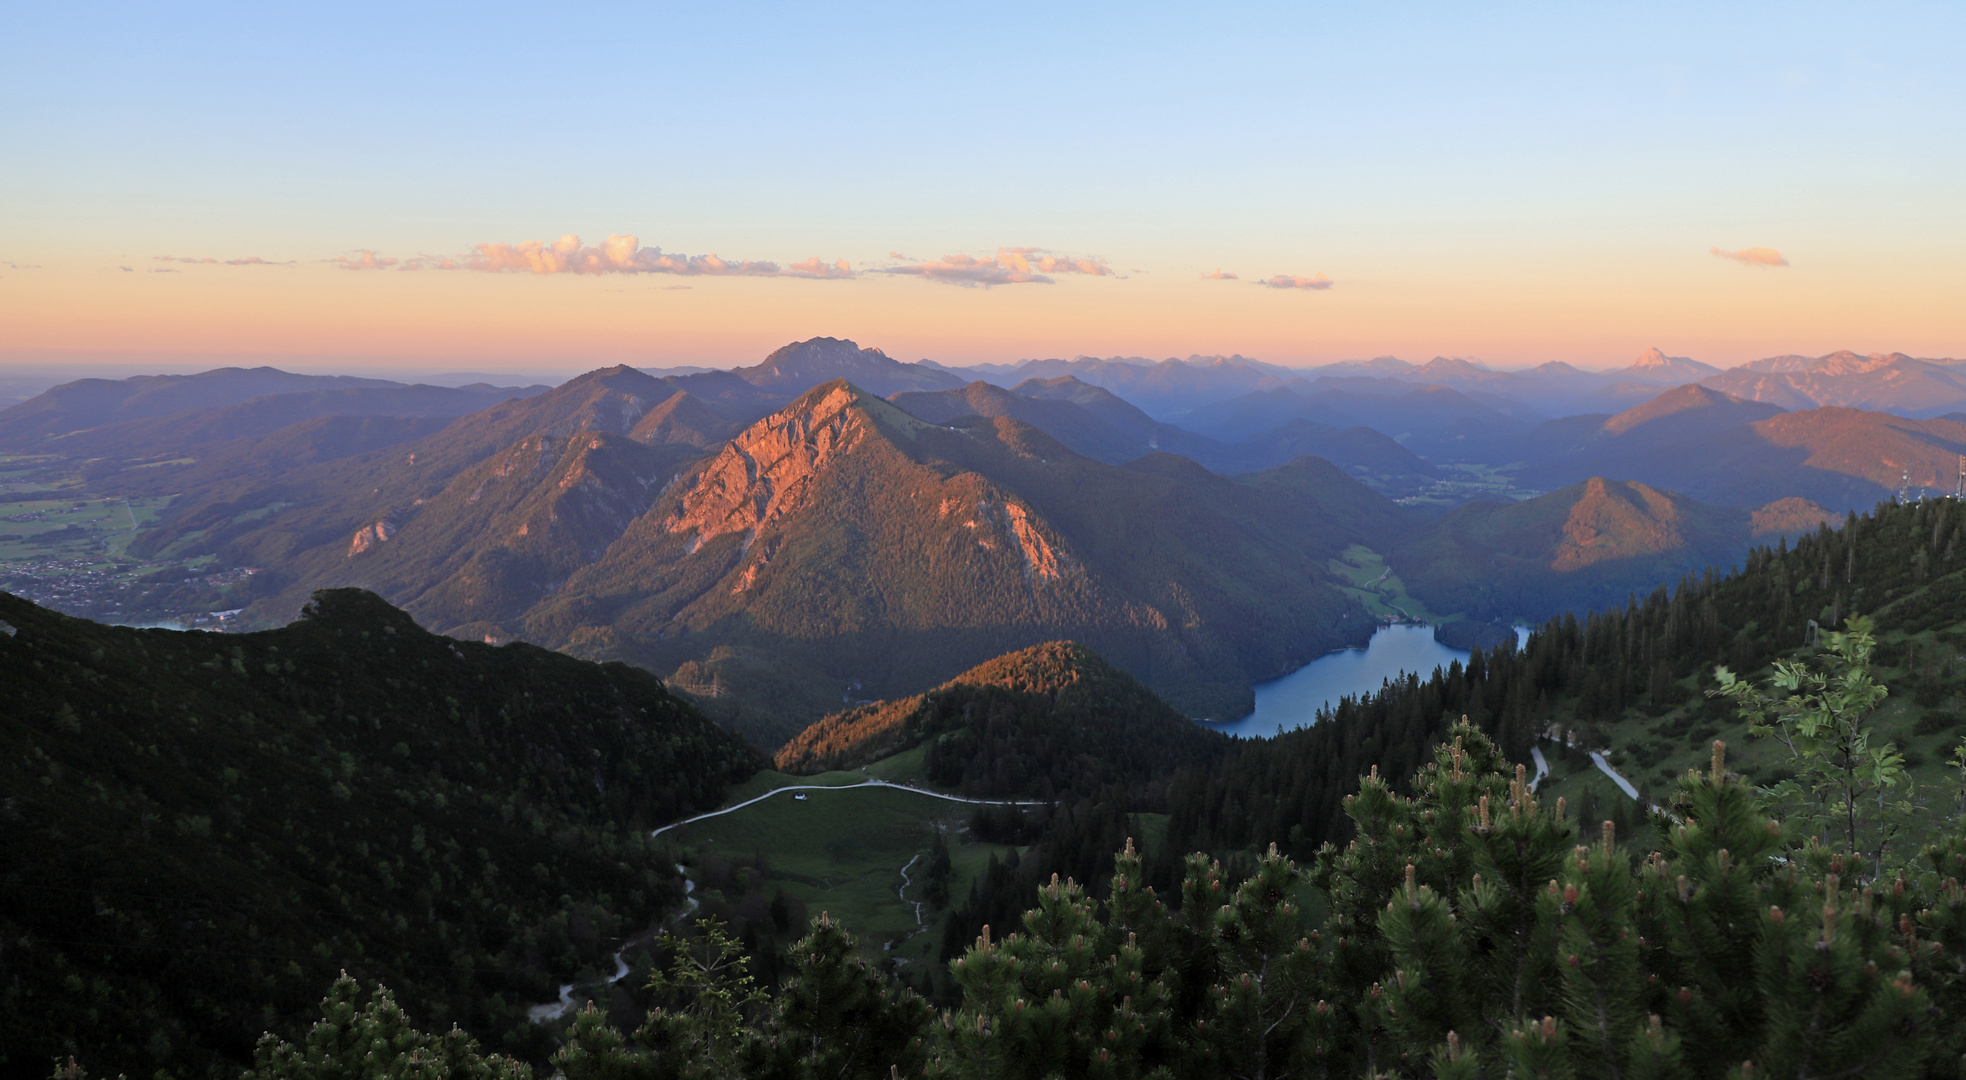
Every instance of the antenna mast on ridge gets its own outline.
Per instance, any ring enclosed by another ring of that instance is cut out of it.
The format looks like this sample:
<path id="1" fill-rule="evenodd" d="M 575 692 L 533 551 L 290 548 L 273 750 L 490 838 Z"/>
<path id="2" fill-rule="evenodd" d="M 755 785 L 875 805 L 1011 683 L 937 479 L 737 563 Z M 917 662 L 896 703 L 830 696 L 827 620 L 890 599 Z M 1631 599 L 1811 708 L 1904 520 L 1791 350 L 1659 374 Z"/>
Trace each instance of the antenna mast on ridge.
<path id="1" fill-rule="evenodd" d="M 1966 498 L 1966 454 L 1962 454 L 1959 459 L 1959 478 L 1955 494 L 1955 502 Z"/>

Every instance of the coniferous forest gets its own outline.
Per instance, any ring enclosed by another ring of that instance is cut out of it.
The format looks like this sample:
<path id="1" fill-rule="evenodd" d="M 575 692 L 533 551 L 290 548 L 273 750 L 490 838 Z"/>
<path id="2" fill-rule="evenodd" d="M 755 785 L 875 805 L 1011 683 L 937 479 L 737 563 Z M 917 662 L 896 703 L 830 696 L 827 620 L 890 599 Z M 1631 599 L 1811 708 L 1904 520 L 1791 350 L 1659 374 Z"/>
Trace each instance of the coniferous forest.
<path id="1" fill-rule="evenodd" d="M 665 924 L 647 914 L 675 901 L 640 828 L 713 803 L 759 761 L 629 668 L 433 638 L 364 593 L 324 593 L 293 628 L 234 638 L 101 628 L 10 601 L 5 649 L 32 649 L 49 680 L 19 688 L 10 815 L 7 903 L 12 957 L 36 950 L 36 979 L 9 976 L 8 1029 L 50 1033 L 7 1067 L 24 1076 L 71 1052 L 79 1069 L 135 1074 L 180 1046 L 199 1046 L 165 1071 L 230 1076 L 252 1056 L 253 1075 L 371 1075 L 406 1052 L 447 1072 L 584 1076 L 1783 1076 L 1959 1076 L 1966 944 L 1966 789 L 1913 788 L 1907 754 L 1866 720 L 1890 694 L 1931 704 L 1918 728 L 1945 729 L 1957 699 L 1965 506 L 1938 501 L 1880 509 L 1606 612 L 1549 621 L 1519 650 L 1503 647 L 1337 706 L 1318 725 L 1265 741 L 1204 739 L 1154 766 L 1074 770 L 1069 748 L 1097 744 L 1107 718 L 1073 686 L 1132 701 L 1139 685 L 1083 652 L 1057 646 L 895 706 L 848 713 L 816 751 L 917 746 L 966 791 L 1047 790 L 1049 809 L 978 809 L 971 831 L 1014 850 L 949 905 L 946 980 L 899 980 L 853 945 L 852 927 L 819 915 L 798 942 L 767 959 L 716 918 Z M 1653 806 L 1590 819 L 1532 789 L 1528 749 L 1586 745 L 1636 722 L 1712 747 L 1701 768 L 1644 790 Z M 594 964 L 642 928 L 652 963 L 635 975 L 643 1019 L 588 1010 L 556 1037 L 518 1018 L 518 1004 L 551 999 L 551 973 Z M 232 861 L 172 870 L 180 882 L 237 880 L 244 887 L 148 896 L 95 875 L 87 859 L 167 830 L 174 858 Z M 605 761 L 673 761 L 659 783 L 571 759 L 567 713 L 525 696 L 525 679 L 556 679 L 619 718 L 579 737 L 635 740 Z M 261 812 L 225 760 L 276 747 L 311 813 Z M 56 761 L 51 737 L 119 715 L 125 742 Z M 431 821 L 462 805 L 454 824 L 389 836 L 390 798 Z M 146 705 L 107 661 L 119 649 L 168 695 Z M 1742 767 L 1738 750 L 1769 738 L 1796 748 L 1783 767 Z M 426 744 L 383 729 L 397 704 L 415 709 Z M 161 813 L 193 779 L 212 814 Z M 186 751 L 151 750 L 142 725 L 165 724 Z M 381 956 L 337 978 L 326 957 Z M 480 867 L 466 866 L 468 828 L 483 835 Z M 150 942 L 196 960 L 140 959 Z M 479 666 L 492 651 L 537 668 Z M 367 664 L 325 663 L 353 647 Z M 89 906 L 47 902 L 63 888 Z"/>

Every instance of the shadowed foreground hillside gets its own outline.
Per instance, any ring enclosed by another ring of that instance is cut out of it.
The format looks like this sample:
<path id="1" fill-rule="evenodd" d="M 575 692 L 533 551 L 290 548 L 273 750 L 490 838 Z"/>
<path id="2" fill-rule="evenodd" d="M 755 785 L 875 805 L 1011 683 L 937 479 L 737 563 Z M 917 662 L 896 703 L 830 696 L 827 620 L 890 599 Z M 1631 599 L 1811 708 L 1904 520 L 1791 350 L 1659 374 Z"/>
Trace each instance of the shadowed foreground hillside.
<path id="1" fill-rule="evenodd" d="M 680 902 L 677 880 L 644 841 L 645 828 L 714 804 L 762 762 L 639 669 L 585 662 L 522 644 L 496 648 L 433 636 L 370 593 L 320 592 L 297 624 L 244 636 L 111 627 L 67 617 L 0 593 L 0 958 L 0 1073 L 43 1076 L 51 1059 L 86 1048 L 85 1063 L 100 1074 L 232 1075 L 262 1031 L 294 1032 L 338 970 L 383 979 L 416 1002 L 419 1015 L 530 1055 L 539 1036 L 523 1013 L 576 971 L 600 969 L 611 952 Z"/>
<path id="2" fill-rule="evenodd" d="M 1230 750 L 1230 739 L 1197 725 L 1168 706 L 1143 685 L 1074 642 L 1052 642 L 996 658 L 927 693 L 834 714 L 802 732 L 776 754 L 777 768 L 798 774 L 855 768 L 927 742 L 925 766 L 929 779 L 970 796 L 1012 796 L 1051 799 L 1068 790 L 1090 795 L 1108 784 L 1142 785 L 1163 782 L 1172 769 L 1183 765 L 1206 766 Z"/>

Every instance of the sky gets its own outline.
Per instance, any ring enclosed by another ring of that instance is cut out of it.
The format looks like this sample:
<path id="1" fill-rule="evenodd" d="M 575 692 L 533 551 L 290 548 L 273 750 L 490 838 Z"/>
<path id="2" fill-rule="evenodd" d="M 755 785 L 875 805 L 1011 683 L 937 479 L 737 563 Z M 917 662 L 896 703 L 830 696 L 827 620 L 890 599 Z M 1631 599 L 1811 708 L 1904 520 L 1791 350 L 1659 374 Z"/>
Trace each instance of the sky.
<path id="1" fill-rule="evenodd" d="M 951 365 L 1050 356 L 1231 354 L 1296 365 L 1384 355 L 1618 367 L 1650 346 L 1724 366 L 1770 355 L 1843 349 L 1966 357 L 1966 64 L 1966 4 L 1029 5 L 79 4 L 11 7 L 9 63 L 0 67 L 0 364 L 269 362 L 297 368 L 527 370 L 751 363 L 786 342 L 824 334 Z"/>

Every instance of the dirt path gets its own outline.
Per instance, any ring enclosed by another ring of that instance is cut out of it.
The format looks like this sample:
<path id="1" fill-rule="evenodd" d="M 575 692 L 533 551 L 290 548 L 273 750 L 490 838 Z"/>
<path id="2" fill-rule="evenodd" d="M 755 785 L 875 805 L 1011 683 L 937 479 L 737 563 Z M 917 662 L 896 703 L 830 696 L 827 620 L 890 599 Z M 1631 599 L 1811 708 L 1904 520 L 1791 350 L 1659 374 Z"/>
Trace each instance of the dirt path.
<path id="1" fill-rule="evenodd" d="M 849 785 L 793 785 L 782 787 L 729 807 L 694 816 L 656 829 L 650 834 L 652 838 L 672 829 L 739 810 L 784 792 L 805 791 L 838 791 L 869 788 L 884 788 L 908 792 L 959 803 L 981 805 L 1042 806 L 1052 803 L 1040 800 L 990 800 L 965 798 L 875 779 Z"/>

